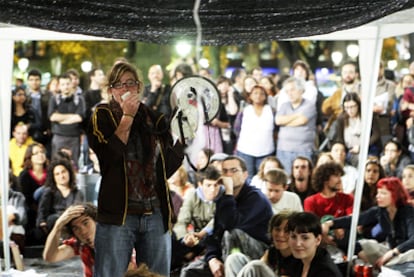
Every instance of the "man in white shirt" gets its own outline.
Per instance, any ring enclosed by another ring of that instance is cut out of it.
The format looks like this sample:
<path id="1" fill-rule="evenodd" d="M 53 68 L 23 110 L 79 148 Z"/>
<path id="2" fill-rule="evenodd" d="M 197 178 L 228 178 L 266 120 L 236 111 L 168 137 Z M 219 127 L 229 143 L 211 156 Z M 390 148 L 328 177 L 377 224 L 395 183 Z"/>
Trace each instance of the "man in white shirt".
<path id="1" fill-rule="evenodd" d="M 265 175 L 266 187 L 266 195 L 271 203 L 272 209 L 274 214 L 277 214 L 281 212 L 286 210 L 293 211 L 302 212 L 303 208 L 301 204 L 301 201 L 298 195 L 290 191 L 286 191 L 288 178 L 286 172 L 281 169 L 273 169 L 268 171 Z"/>

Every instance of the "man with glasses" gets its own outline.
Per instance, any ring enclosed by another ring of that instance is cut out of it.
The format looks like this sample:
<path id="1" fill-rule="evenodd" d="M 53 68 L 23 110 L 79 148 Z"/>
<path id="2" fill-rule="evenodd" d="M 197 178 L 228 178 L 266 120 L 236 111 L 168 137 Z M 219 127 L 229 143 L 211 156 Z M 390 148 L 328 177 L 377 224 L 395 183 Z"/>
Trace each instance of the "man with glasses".
<path id="1" fill-rule="evenodd" d="M 237 252 L 241 252 L 253 259 L 257 259 L 262 256 L 269 243 L 267 235 L 267 225 L 273 213 L 269 201 L 263 193 L 258 189 L 250 185 L 246 182 L 248 174 L 245 162 L 240 158 L 236 156 L 229 156 L 223 160 L 222 169 L 222 176 L 220 182 L 224 188 L 224 194 L 216 201 L 216 209 L 214 217 L 214 233 L 207 238 L 207 251 L 204 258 L 191 263 L 182 270 L 180 277 L 197 276 L 224 276 L 224 263 L 226 258 L 230 253 Z"/>

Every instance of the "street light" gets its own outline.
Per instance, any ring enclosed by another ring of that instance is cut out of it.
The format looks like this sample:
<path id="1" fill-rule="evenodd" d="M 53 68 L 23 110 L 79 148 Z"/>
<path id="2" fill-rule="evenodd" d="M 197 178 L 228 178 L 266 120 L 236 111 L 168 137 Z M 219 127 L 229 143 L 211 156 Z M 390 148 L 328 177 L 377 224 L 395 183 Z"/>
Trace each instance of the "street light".
<path id="1" fill-rule="evenodd" d="M 26 58 L 22 58 L 18 60 L 18 67 L 21 72 L 25 72 L 29 65 L 29 60 Z"/>
<path id="2" fill-rule="evenodd" d="M 81 63 L 81 70 L 85 73 L 87 73 L 91 71 L 92 69 L 92 62 L 88 61 L 85 61 Z"/>
<path id="3" fill-rule="evenodd" d="M 397 68 L 398 64 L 399 63 L 395 60 L 389 60 L 387 63 L 387 67 L 391 70 L 395 70 Z"/>
<path id="4" fill-rule="evenodd" d="M 355 44 L 349 44 L 346 49 L 347 53 L 350 58 L 354 60 L 358 57 L 359 53 L 359 46 Z"/>
<path id="5" fill-rule="evenodd" d="M 338 51 L 334 51 L 333 53 L 332 51 L 331 58 L 335 66 L 338 67 L 340 64 L 343 58 L 343 54 L 342 53 Z"/>
<path id="6" fill-rule="evenodd" d="M 188 56 L 188 55 L 191 51 L 192 46 L 187 42 L 185 41 L 179 41 L 175 46 L 176 51 L 178 55 L 182 58 L 184 58 Z"/>

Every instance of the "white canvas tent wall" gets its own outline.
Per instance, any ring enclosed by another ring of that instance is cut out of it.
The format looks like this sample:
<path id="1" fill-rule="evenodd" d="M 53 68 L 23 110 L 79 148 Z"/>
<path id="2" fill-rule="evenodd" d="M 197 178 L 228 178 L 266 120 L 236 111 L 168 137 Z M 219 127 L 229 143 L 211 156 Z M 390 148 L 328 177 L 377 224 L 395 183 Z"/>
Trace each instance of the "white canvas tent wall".
<path id="1" fill-rule="evenodd" d="M 362 193 L 363 177 L 363 166 L 366 160 L 366 156 L 371 127 L 372 117 L 372 108 L 374 99 L 376 83 L 376 78 L 378 74 L 379 63 L 382 47 L 382 39 L 384 38 L 406 34 L 414 32 L 414 9 L 408 9 L 390 15 L 365 25 L 352 29 L 321 35 L 295 39 L 316 40 L 358 40 L 360 47 L 360 70 L 362 78 L 362 97 L 367 104 L 363 106 L 363 120 L 364 132 L 362 136 L 361 150 L 359 158 L 359 162 L 360 166 L 359 170 L 360 176 L 355 195 L 354 215 L 352 225 L 352 229 L 350 241 L 354 241 L 356 232 L 356 220 L 359 214 L 360 201 Z M 13 61 L 14 41 L 23 39 L 28 40 L 103 40 L 103 38 L 72 34 L 68 34 L 37 29 L 2 24 L 0 28 L 0 85 L 1 93 L 0 102 L 3 115 L 1 121 L 0 135 L 1 143 L 1 158 L 0 162 L 1 174 L 1 184 L 7 184 L 8 174 L 8 146 L 10 123 L 10 108 L 11 94 L 10 89 L 12 82 L 12 69 Z M 7 250 L 5 251 L 6 269 L 10 268 L 10 258 Z M 7 186 L 3 186 L 3 199 L 7 199 Z M 5 219 L 5 205 L 7 201 L 2 201 L 3 219 Z M 6 235 L 4 240 L 5 245 L 4 249 L 8 249 L 8 240 Z M 3 220 L 3 230 L 7 231 L 7 221 Z M 351 243 L 349 253 L 353 253 L 353 243 Z M 353 256 L 348 254 L 348 258 Z"/>

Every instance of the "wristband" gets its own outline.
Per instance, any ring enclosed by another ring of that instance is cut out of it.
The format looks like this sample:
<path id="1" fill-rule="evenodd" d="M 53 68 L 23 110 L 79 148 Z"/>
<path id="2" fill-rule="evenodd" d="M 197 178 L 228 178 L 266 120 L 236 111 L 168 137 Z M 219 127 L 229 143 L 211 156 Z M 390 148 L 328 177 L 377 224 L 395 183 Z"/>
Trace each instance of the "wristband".
<path id="1" fill-rule="evenodd" d="M 133 118 L 134 120 L 134 115 L 126 113 L 123 113 L 123 116 L 127 116 Z"/>

